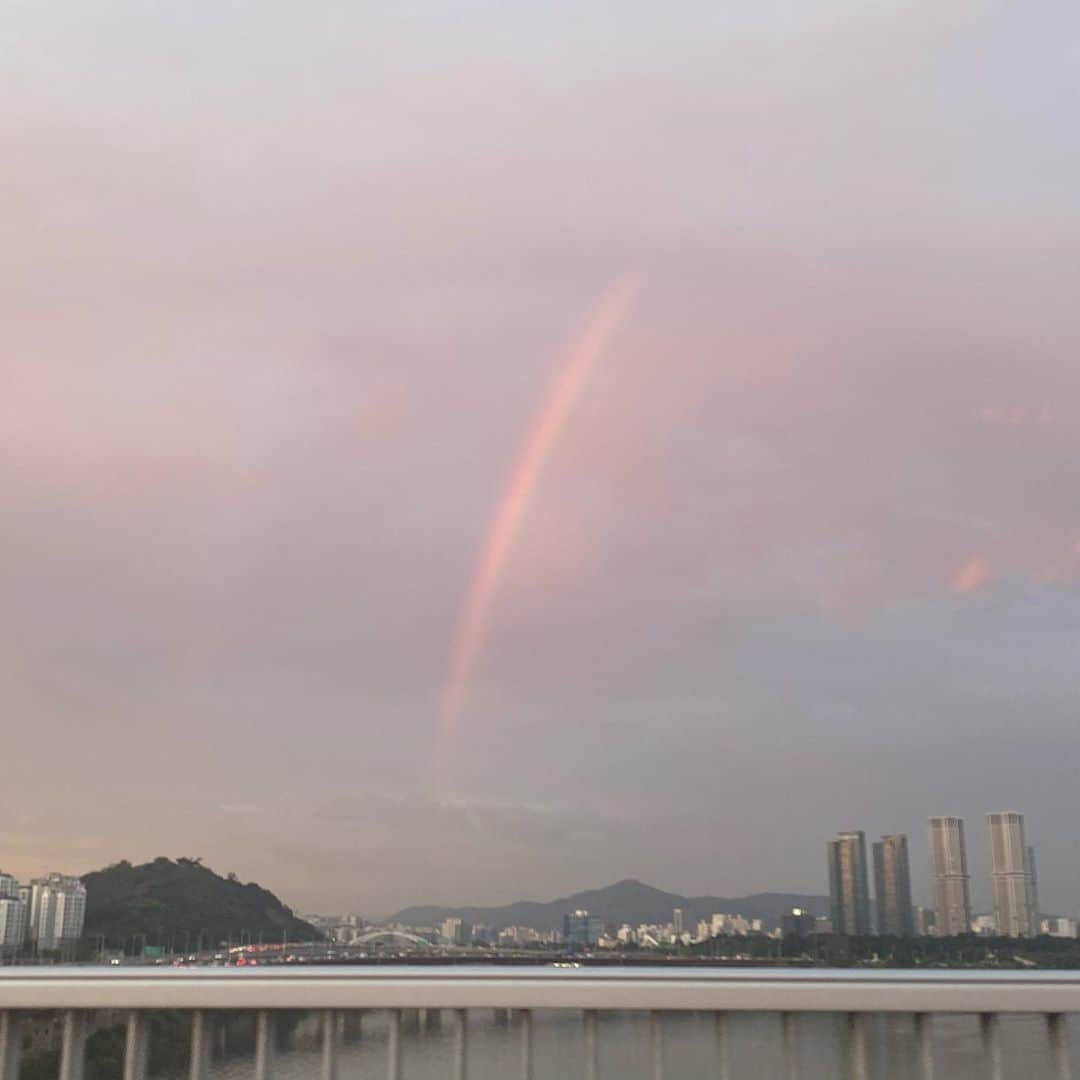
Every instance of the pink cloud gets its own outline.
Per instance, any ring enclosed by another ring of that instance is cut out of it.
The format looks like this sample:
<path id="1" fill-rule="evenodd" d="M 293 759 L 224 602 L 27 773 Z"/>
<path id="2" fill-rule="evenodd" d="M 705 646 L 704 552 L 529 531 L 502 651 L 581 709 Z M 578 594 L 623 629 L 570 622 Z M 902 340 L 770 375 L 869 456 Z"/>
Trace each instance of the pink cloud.
<path id="1" fill-rule="evenodd" d="M 974 554 L 960 566 L 954 572 L 950 579 L 949 588 L 955 593 L 963 595 L 980 591 L 991 581 L 991 567 L 989 562 L 982 554 Z"/>

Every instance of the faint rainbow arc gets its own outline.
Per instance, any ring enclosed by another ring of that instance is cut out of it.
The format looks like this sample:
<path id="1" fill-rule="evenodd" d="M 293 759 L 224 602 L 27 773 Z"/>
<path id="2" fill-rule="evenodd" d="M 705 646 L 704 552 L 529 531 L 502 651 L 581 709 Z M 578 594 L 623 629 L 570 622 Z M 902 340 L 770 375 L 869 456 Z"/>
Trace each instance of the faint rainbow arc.
<path id="1" fill-rule="evenodd" d="M 439 738 L 443 744 L 453 735 L 463 705 L 472 671 L 483 645 L 491 602 L 538 479 L 554 445 L 565 426 L 591 370 L 624 319 L 641 284 L 636 277 L 622 277 L 606 290 L 567 353 L 520 449 L 492 517 L 475 566 L 451 648 L 447 674 L 439 702 Z"/>

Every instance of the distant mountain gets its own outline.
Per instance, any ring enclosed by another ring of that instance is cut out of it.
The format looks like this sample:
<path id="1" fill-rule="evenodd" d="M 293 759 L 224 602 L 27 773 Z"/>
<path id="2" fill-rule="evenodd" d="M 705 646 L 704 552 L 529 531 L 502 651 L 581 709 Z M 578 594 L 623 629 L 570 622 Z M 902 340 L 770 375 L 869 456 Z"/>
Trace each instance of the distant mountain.
<path id="1" fill-rule="evenodd" d="M 312 926 L 296 917 L 275 895 L 254 883 L 243 884 L 233 875 L 221 877 L 195 859 L 172 860 L 162 857 L 136 867 L 124 861 L 82 877 L 88 894 L 84 938 L 93 938 L 104 933 L 108 946 L 119 947 L 131 944 L 137 935 L 143 944 L 159 944 L 173 939 L 178 947 L 195 948 L 201 936 L 209 948 L 223 941 L 240 942 L 241 931 L 252 941 L 280 942 L 285 935 L 291 941 L 312 940 L 322 936 Z"/>
<path id="2" fill-rule="evenodd" d="M 605 925 L 615 928 L 625 923 L 635 926 L 642 923 L 667 923 L 672 921 L 673 908 L 683 909 L 685 926 L 692 931 L 700 919 L 709 920 L 713 913 L 741 914 L 749 919 L 761 918 L 767 928 L 778 926 L 782 915 L 797 906 L 818 915 L 828 915 L 830 899 L 826 896 L 768 892 L 733 898 L 707 896 L 687 897 L 663 891 L 633 879 L 628 879 L 604 888 L 582 892 L 548 902 L 519 901 L 500 907 L 463 907 L 417 906 L 396 912 L 391 921 L 412 926 L 433 926 L 450 917 L 459 917 L 473 924 L 482 924 L 498 928 L 516 925 L 533 927 L 539 930 L 561 930 L 563 917 L 568 912 L 583 908 L 604 920 Z"/>

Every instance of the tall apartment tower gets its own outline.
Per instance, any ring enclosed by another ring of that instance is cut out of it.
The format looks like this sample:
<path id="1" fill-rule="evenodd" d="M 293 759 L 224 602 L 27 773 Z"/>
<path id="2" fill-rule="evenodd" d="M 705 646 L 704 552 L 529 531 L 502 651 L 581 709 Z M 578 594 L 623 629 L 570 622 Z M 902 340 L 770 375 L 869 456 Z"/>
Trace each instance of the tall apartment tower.
<path id="1" fill-rule="evenodd" d="M 27 929 L 27 937 L 37 942 L 38 949 L 53 950 L 73 943 L 81 936 L 85 920 L 86 902 L 86 889 L 79 878 L 58 874 L 51 874 L 46 877 L 33 880 L 30 887 Z"/>
<path id="2" fill-rule="evenodd" d="M 992 886 L 995 923 L 998 935 L 1013 937 L 1031 936 L 1035 930 L 1032 889 L 1033 882 L 1026 843 L 1023 814 L 1011 812 L 987 814 L 990 845 Z"/>
<path id="3" fill-rule="evenodd" d="M 971 932 L 970 888 L 962 819 L 955 817 L 931 817 L 929 821 L 929 843 L 933 897 L 934 929 L 935 936 L 950 936 Z"/>
<path id="4" fill-rule="evenodd" d="M 914 911 L 912 903 L 907 835 L 883 835 L 881 841 L 873 843 L 873 860 L 877 917 L 877 930 L 878 934 L 910 938 L 914 933 Z"/>
<path id="5" fill-rule="evenodd" d="M 0 959 L 16 955 L 22 947 L 25 938 L 27 911 L 26 904 L 11 896 L 2 896 L 0 900 Z"/>
<path id="6" fill-rule="evenodd" d="M 1035 853 L 1035 848 L 1029 845 L 1027 849 L 1029 877 L 1029 906 L 1033 923 L 1033 933 L 1041 933 L 1041 916 L 1038 892 L 1038 884 Z"/>
<path id="7" fill-rule="evenodd" d="M 870 913 L 865 834 L 861 831 L 838 833 L 837 838 L 828 842 L 827 847 L 833 932 L 838 934 L 863 935 L 870 933 Z"/>

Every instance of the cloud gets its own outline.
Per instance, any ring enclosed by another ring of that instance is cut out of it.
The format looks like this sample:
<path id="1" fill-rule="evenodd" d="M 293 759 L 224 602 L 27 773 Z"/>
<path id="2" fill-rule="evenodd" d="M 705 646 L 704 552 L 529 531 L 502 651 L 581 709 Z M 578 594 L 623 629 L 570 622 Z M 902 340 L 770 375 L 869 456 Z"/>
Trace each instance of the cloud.
<path id="1" fill-rule="evenodd" d="M 950 587 L 953 592 L 960 594 L 968 594 L 980 591 L 988 585 L 992 579 L 992 571 L 991 564 L 984 556 L 977 554 L 969 558 L 955 570 L 950 579 Z"/>

